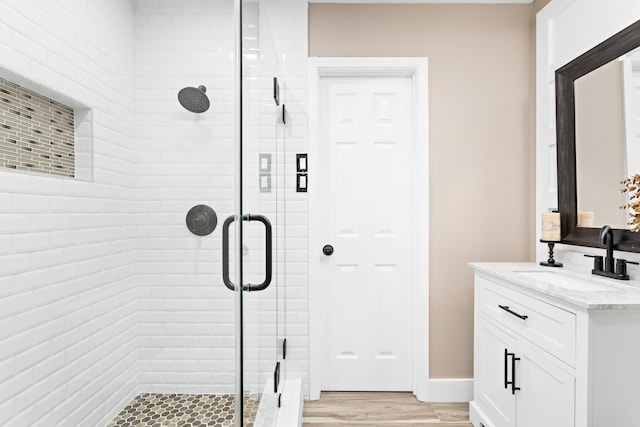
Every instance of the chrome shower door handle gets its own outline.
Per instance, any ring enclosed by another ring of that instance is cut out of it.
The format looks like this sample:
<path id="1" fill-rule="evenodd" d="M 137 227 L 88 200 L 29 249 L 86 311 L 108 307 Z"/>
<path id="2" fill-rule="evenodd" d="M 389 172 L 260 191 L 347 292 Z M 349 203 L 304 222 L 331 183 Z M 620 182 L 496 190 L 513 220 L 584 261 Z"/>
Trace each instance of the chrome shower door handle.
<path id="1" fill-rule="evenodd" d="M 249 214 L 241 216 L 241 219 L 248 222 L 253 221 L 260 221 L 265 227 L 265 278 L 263 282 L 257 285 L 248 284 L 243 286 L 242 290 L 247 292 L 264 290 L 269 287 L 272 280 L 272 227 L 270 221 L 264 215 L 256 215 Z M 229 277 L 229 229 L 231 224 L 236 220 L 236 216 L 232 215 L 227 218 L 223 224 L 222 254 L 223 282 L 228 289 L 235 291 L 236 287 Z"/>

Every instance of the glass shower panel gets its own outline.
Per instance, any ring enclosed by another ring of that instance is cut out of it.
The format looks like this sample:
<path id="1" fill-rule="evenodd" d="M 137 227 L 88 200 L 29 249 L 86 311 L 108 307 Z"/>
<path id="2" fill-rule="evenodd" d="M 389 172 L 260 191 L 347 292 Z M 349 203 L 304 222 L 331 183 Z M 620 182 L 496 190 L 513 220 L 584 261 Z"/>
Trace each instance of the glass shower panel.
<path id="1" fill-rule="evenodd" d="M 279 296 L 282 292 L 281 270 L 282 230 L 279 223 L 281 188 L 282 141 L 278 141 L 279 111 L 281 107 L 279 83 L 277 77 L 277 56 L 269 30 L 265 25 L 260 2 L 243 0 L 243 66 L 242 91 L 243 95 L 242 114 L 242 187 L 243 230 L 242 249 L 244 290 L 242 298 L 243 304 L 243 383 L 245 398 L 245 417 L 255 409 L 255 401 L 259 401 L 254 426 L 273 426 L 276 420 L 279 403 L 280 384 L 283 377 L 283 368 L 281 360 L 283 333 L 280 327 L 283 307 L 279 302 Z"/>

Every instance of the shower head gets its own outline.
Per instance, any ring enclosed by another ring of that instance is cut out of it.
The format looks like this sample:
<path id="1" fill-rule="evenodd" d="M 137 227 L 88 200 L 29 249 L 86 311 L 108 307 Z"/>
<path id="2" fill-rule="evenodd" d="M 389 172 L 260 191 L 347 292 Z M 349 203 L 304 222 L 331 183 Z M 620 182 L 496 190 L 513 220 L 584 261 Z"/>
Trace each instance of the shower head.
<path id="1" fill-rule="evenodd" d="M 178 99 L 181 105 L 190 112 L 197 113 L 202 113 L 208 110 L 210 102 L 206 94 L 206 87 L 201 84 L 198 88 L 188 87 L 181 89 L 178 94 Z"/>

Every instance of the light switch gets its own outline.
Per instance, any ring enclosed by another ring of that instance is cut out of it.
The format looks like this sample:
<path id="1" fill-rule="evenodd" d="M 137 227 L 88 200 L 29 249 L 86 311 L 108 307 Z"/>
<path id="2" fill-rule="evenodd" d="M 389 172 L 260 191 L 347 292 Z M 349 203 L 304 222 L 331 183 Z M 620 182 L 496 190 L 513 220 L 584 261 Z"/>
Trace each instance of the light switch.
<path id="1" fill-rule="evenodd" d="M 260 173 L 271 172 L 271 154 L 269 153 L 260 153 L 259 158 L 259 169 Z"/>
<path id="2" fill-rule="evenodd" d="M 259 184 L 260 192 L 265 193 L 270 193 L 271 191 L 271 174 L 269 173 L 261 173 L 259 177 Z"/>
<path id="3" fill-rule="evenodd" d="M 308 172 L 308 161 L 307 154 L 305 153 L 303 154 L 296 154 L 296 166 L 297 172 L 301 172 L 305 173 Z"/>
<path id="4" fill-rule="evenodd" d="M 299 173 L 297 174 L 296 187 L 296 191 L 299 192 L 307 192 L 308 186 L 307 178 L 307 174 L 305 173 Z"/>

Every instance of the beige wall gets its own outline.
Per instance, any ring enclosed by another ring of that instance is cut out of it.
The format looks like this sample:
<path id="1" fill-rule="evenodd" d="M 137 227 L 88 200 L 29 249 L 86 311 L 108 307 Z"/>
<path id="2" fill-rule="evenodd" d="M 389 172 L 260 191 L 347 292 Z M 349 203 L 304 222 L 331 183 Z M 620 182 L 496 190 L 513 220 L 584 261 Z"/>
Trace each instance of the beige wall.
<path id="1" fill-rule="evenodd" d="M 309 56 L 423 56 L 429 58 L 430 194 L 430 372 L 432 378 L 465 378 L 473 376 L 473 273 L 466 263 L 476 261 L 525 261 L 533 258 L 531 213 L 534 209 L 532 189 L 533 169 L 531 110 L 533 105 L 530 87 L 532 69 L 530 47 L 532 5 L 358 4 L 309 4 Z"/>

